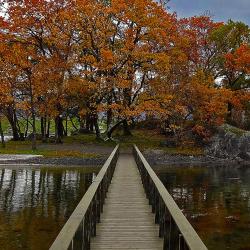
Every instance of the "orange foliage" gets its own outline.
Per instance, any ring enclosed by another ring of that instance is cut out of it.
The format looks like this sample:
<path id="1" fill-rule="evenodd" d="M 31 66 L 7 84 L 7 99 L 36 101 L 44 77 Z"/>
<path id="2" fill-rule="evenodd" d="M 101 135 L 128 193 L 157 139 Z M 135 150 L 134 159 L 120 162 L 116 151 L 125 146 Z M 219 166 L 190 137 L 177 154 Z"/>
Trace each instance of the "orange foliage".
<path id="1" fill-rule="evenodd" d="M 250 74 L 250 45 L 244 44 L 243 44 L 234 52 L 232 52 L 225 55 L 226 61 L 226 67 L 233 71 L 239 71 L 246 74 Z"/>
<path id="2" fill-rule="evenodd" d="M 30 0 L 20 1 L 16 0 L 8 2 L 8 20 L 0 19 L 1 30 L 0 35 L 0 77 L 1 81 L 0 102 L 17 102 L 20 108 L 25 111 L 31 108 L 36 115 L 54 117 L 60 115 L 69 109 L 77 107 L 78 113 L 81 117 L 91 114 L 112 110 L 114 116 L 120 119 L 130 119 L 140 116 L 143 112 L 152 115 L 164 121 L 169 119 L 173 126 L 182 126 L 187 119 L 193 119 L 195 125 L 194 129 L 207 137 L 205 130 L 222 123 L 227 113 L 227 104 L 229 100 L 239 106 L 242 101 L 247 102 L 249 96 L 245 93 L 238 93 L 234 95 L 229 90 L 216 86 L 212 77 L 216 71 L 213 59 L 217 51 L 214 45 L 210 40 L 210 34 L 223 24 L 214 22 L 210 17 L 205 16 L 186 18 L 178 20 L 176 15 L 168 13 L 162 5 L 152 0 L 113 0 L 110 4 L 103 1 L 83 0 L 69 1 L 60 1 Z M 250 50 L 248 45 L 244 44 L 233 53 L 226 55 L 227 67 L 250 74 L 249 66 Z"/>

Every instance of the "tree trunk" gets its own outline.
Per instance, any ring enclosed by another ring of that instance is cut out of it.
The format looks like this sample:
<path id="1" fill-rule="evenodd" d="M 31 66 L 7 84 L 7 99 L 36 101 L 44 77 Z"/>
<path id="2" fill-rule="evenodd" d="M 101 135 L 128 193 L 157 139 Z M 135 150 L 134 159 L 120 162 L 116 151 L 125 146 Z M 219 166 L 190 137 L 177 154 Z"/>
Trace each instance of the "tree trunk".
<path id="1" fill-rule="evenodd" d="M 2 127 L 2 123 L 0 119 L 0 130 L 1 140 L 2 146 L 4 149 L 6 145 L 5 144 L 4 135 Z"/>
<path id="2" fill-rule="evenodd" d="M 44 119 L 44 126 L 43 124 L 44 128 L 43 141 L 46 142 L 47 142 L 46 130 L 47 126 L 47 116 L 45 116 Z"/>
<path id="3" fill-rule="evenodd" d="M 36 150 L 37 149 L 36 142 L 36 119 L 34 103 L 33 87 L 32 82 L 30 72 L 27 73 L 29 73 L 28 77 L 29 75 L 29 83 L 30 99 L 31 110 L 32 120 L 32 134 L 33 132 L 32 141 L 32 150 Z"/>
<path id="4" fill-rule="evenodd" d="M 86 126 L 85 128 L 86 132 L 94 132 L 94 128 L 95 124 L 94 125 L 95 121 L 95 117 L 93 116 L 96 116 L 90 113 L 87 113 L 86 116 Z"/>
<path id="5" fill-rule="evenodd" d="M 36 142 L 36 125 L 35 114 L 33 110 L 32 113 L 32 128 L 33 132 L 32 141 L 32 150 L 36 150 L 37 149 Z"/>
<path id="6" fill-rule="evenodd" d="M 136 122 L 134 118 L 131 119 L 132 123 L 131 128 L 134 129 L 136 125 Z"/>
<path id="7" fill-rule="evenodd" d="M 93 115 L 90 115 L 90 131 L 93 132 L 94 132 L 94 120 Z"/>
<path id="8" fill-rule="evenodd" d="M 85 118 L 85 122 L 82 120 L 81 121 L 80 126 L 80 130 L 84 130 L 89 131 L 90 124 L 89 119 L 88 113 Z M 85 123 L 85 127 L 84 126 Z"/>
<path id="9" fill-rule="evenodd" d="M 37 138 L 36 133 L 36 120 L 34 108 L 32 103 L 31 107 L 32 117 L 32 134 L 33 132 L 32 141 L 32 150 L 36 150 L 37 149 L 36 140 L 36 136 Z"/>
<path id="10" fill-rule="evenodd" d="M 110 131 L 109 130 L 111 126 L 112 120 L 112 110 L 110 109 L 108 109 L 107 114 L 107 127 L 106 131 Z"/>
<path id="11" fill-rule="evenodd" d="M 26 120 L 26 127 L 24 135 L 25 139 L 28 135 L 29 125 L 29 117 L 27 117 Z"/>
<path id="12" fill-rule="evenodd" d="M 72 117 L 70 116 L 69 115 L 70 121 L 75 130 L 79 130 L 78 129 L 74 123 Z"/>
<path id="13" fill-rule="evenodd" d="M 21 133 L 21 131 L 18 119 L 16 113 L 16 112 L 14 109 L 13 115 L 14 121 L 17 127 L 19 135 L 19 138 L 22 140 L 23 139 Z"/>
<path id="14" fill-rule="evenodd" d="M 41 117 L 41 122 L 40 120 L 41 124 L 41 129 L 42 141 L 45 142 L 47 141 L 46 131 L 47 125 L 47 117 L 45 116 L 43 117 Z"/>
<path id="15" fill-rule="evenodd" d="M 8 107 L 6 110 L 6 116 L 10 124 L 12 130 L 13 140 L 15 141 L 19 141 L 20 139 L 19 131 L 17 126 L 16 121 L 14 118 L 14 112 L 15 112 L 13 108 L 12 107 Z"/>
<path id="16" fill-rule="evenodd" d="M 98 123 L 98 118 L 96 114 L 96 117 L 94 119 L 94 125 L 96 134 L 96 138 L 98 139 L 102 138 L 101 137 L 100 131 Z"/>
<path id="17" fill-rule="evenodd" d="M 108 132 L 111 126 L 112 120 L 112 108 L 109 107 L 113 104 L 112 103 L 113 99 L 113 95 L 112 92 L 108 99 L 108 101 L 109 109 L 108 107 L 107 114 L 107 125 L 106 132 Z"/>
<path id="18" fill-rule="evenodd" d="M 40 121 L 41 133 L 43 139 L 45 135 L 45 130 L 44 126 L 45 118 L 43 117 L 40 118 Z"/>
<path id="19" fill-rule="evenodd" d="M 55 126 L 56 136 L 55 134 L 56 139 L 56 143 L 62 143 L 62 138 L 64 134 L 63 120 L 61 116 L 60 115 L 56 117 L 55 120 Z"/>
<path id="20" fill-rule="evenodd" d="M 119 126 L 121 124 L 125 121 L 123 120 L 122 120 L 118 122 L 112 127 L 111 127 L 107 133 L 107 136 L 110 140 L 112 136 L 112 134 Z"/>
<path id="21" fill-rule="evenodd" d="M 66 119 L 65 126 L 65 130 L 64 133 L 65 131 L 64 136 L 68 136 L 68 112 L 67 110 Z"/>
<path id="22" fill-rule="evenodd" d="M 123 127 L 124 135 L 127 136 L 131 136 L 132 134 L 130 131 L 128 123 L 126 119 L 124 119 L 123 122 Z"/>
<path id="23" fill-rule="evenodd" d="M 232 114 L 233 106 L 229 101 L 228 106 L 227 121 L 229 123 L 233 122 L 232 121 Z"/>
<path id="24" fill-rule="evenodd" d="M 48 116 L 47 130 L 46 134 L 46 138 L 49 138 L 50 136 L 50 127 L 51 121 L 49 117 Z"/>

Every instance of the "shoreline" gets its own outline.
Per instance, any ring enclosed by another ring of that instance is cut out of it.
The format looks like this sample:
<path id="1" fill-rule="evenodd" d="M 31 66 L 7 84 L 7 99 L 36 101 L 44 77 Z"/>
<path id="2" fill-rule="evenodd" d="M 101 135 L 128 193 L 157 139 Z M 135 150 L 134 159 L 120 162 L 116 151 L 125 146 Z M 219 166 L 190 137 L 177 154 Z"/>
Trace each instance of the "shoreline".
<path id="1" fill-rule="evenodd" d="M 49 158 L 40 157 L 36 158 L 21 160 L 6 160 L 0 161 L 0 167 L 11 165 L 10 166 L 18 165 L 37 166 L 41 165 L 41 167 L 45 165 L 48 166 L 52 166 L 71 167 L 75 166 L 79 167 L 92 166 L 90 167 L 101 166 L 105 163 L 106 159 L 107 158 L 79 158 L 69 157 L 53 158 Z"/>
<path id="2" fill-rule="evenodd" d="M 207 156 L 185 156 L 181 155 L 161 154 L 154 154 L 150 153 L 150 154 L 145 153 L 144 156 L 151 166 L 164 167 L 179 167 L 177 166 L 184 167 L 193 167 L 197 166 L 204 167 L 226 167 L 224 166 L 230 167 L 234 167 L 238 168 L 243 167 L 250 167 L 250 161 L 246 161 L 242 159 L 238 158 L 234 159 L 225 159 Z"/>
<path id="3" fill-rule="evenodd" d="M 146 159 L 152 167 L 182 167 L 226 167 L 234 167 L 238 168 L 243 167 L 250 167 L 250 161 L 246 161 L 239 158 L 233 159 L 224 159 L 213 157 L 198 155 L 200 156 L 174 155 L 156 152 L 156 154 L 152 151 L 143 153 Z M 51 158 L 39 157 L 35 157 L 27 159 L 20 159 L 0 160 L 0 168 L 8 166 L 16 167 L 20 166 L 41 167 L 48 166 L 63 167 L 101 167 L 105 162 L 108 156 L 104 157 L 85 158 L 69 157 Z"/>

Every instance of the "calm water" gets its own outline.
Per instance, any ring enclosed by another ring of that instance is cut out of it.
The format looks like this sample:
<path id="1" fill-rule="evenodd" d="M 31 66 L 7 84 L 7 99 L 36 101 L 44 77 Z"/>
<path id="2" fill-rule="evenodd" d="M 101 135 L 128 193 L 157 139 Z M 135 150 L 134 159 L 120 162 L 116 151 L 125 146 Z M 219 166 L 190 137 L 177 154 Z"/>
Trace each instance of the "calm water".
<path id="1" fill-rule="evenodd" d="M 157 169 L 156 172 L 176 201 L 207 246 L 209 250 L 250 250 L 250 168 L 246 169 L 237 169 L 225 167 L 219 168 L 201 168 L 197 167 L 193 168 L 173 167 L 171 168 Z"/>
<path id="2" fill-rule="evenodd" d="M 71 214 L 78 203 L 91 183 L 95 174 L 94 169 L 88 168 L 39 168 L 33 169 L 29 168 L 15 169 L 9 169 L 0 169 L 0 249 L 7 250 L 27 249 L 40 250 L 47 250 L 50 246 L 67 219 Z"/>

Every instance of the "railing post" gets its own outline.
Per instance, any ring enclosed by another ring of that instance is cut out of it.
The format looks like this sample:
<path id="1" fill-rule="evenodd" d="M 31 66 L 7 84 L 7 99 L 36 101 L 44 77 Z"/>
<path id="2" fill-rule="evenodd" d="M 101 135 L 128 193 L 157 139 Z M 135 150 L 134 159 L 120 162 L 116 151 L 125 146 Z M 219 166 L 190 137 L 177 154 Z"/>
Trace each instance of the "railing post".
<path id="1" fill-rule="evenodd" d="M 159 210 L 160 198 L 158 193 L 155 189 L 156 194 L 155 195 L 156 199 L 155 197 L 155 207 L 154 211 L 155 215 L 155 223 L 158 224 L 160 219 L 159 215 L 160 217 Z"/>
<path id="2" fill-rule="evenodd" d="M 101 214 L 102 210 L 101 201 L 101 190 L 100 192 L 101 188 L 101 182 L 100 184 L 97 191 L 97 202 L 96 200 L 97 204 L 97 223 L 100 223 Z"/>
<path id="3" fill-rule="evenodd" d="M 164 236 L 164 245 L 163 249 L 166 250 L 170 250 L 170 230 L 171 216 L 167 210 L 166 206 L 165 208 L 165 215 L 163 219 L 164 219 L 163 238 Z"/>

